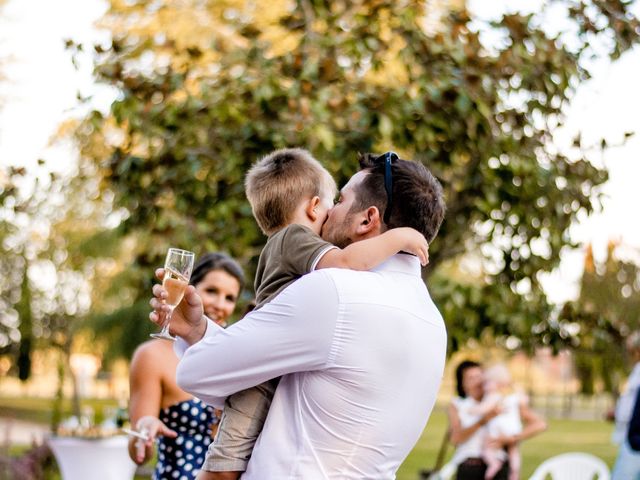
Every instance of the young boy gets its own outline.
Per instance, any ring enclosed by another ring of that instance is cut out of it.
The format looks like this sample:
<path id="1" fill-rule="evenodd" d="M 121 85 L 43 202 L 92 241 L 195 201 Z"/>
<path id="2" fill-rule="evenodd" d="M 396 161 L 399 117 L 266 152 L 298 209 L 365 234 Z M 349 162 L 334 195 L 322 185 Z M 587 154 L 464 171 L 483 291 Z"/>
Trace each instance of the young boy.
<path id="1" fill-rule="evenodd" d="M 274 152 L 258 161 L 249 171 L 245 183 L 247 197 L 259 227 L 269 238 L 261 253 L 255 280 L 257 309 L 267 303 L 290 284 L 303 275 L 319 268 L 347 268 L 359 270 L 369 270 L 400 251 L 417 255 L 424 266 L 428 261 L 428 245 L 423 235 L 411 228 L 398 228 L 389 230 L 374 238 L 354 243 L 341 249 L 323 240 L 320 236 L 322 228 L 337 192 L 336 184 L 332 177 L 308 151 L 301 149 L 282 149 Z M 265 421 L 278 378 L 247 390 L 232 395 L 227 399 L 215 441 L 210 447 L 199 479 L 237 479 L 246 468 L 251 452 Z"/>

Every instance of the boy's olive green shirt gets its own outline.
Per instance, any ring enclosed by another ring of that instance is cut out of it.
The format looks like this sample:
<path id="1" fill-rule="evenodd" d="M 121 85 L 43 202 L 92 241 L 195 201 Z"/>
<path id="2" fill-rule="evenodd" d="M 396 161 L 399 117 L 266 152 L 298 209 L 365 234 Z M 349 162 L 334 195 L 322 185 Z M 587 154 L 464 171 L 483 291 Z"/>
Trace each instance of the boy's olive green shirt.
<path id="1" fill-rule="evenodd" d="M 314 270 L 317 263 L 325 252 L 336 247 L 331 243 L 324 241 L 321 237 L 305 226 L 297 224 L 292 224 L 271 235 L 261 253 L 259 260 L 255 278 L 256 300 L 256 309 L 268 302 L 293 282 L 305 274 Z"/>

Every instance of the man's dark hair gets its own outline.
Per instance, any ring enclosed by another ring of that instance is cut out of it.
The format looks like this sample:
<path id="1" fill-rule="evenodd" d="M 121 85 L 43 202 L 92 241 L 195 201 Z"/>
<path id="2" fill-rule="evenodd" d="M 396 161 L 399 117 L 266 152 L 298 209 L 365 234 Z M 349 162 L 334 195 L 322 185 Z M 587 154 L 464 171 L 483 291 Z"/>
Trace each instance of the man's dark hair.
<path id="1" fill-rule="evenodd" d="M 474 368 L 481 368 L 481 365 L 477 362 L 469 360 L 463 360 L 457 367 L 455 372 L 456 382 L 456 387 L 457 393 L 460 398 L 466 398 L 467 395 L 463 388 L 463 379 L 464 373 L 467 369 Z"/>
<path id="2" fill-rule="evenodd" d="M 369 173 L 359 186 L 356 195 L 351 211 L 361 211 L 371 206 L 376 206 L 380 212 L 381 219 L 388 218 L 386 225 L 389 229 L 399 227 L 411 227 L 422 233 L 429 243 L 434 239 L 444 218 L 446 208 L 444 201 L 442 188 L 439 182 L 423 164 L 415 162 L 394 158 L 391 164 L 392 182 L 391 211 L 385 216 L 387 205 L 387 193 L 385 189 L 385 155 L 369 154 L 359 155 L 360 169 L 367 169 Z"/>

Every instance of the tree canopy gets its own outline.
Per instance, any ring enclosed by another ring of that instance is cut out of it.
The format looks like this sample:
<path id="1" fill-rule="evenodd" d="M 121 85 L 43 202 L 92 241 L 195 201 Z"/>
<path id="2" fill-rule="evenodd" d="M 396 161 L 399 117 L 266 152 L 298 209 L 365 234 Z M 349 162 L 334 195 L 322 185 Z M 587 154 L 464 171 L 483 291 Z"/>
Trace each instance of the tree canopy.
<path id="1" fill-rule="evenodd" d="M 557 318 L 557 324 L 564 336 L 572 341 L 576 350 L 576 365 L 583 393 L 594 393 L 598 382 L 607 391 L 616 393 L 626 376 L 626 370 L 629 363 L 628 353 L 624 347 L 626 337 L 632 332 L 640 330 L 640 267 L 629 258 L 638 258 L 638 252 L 625 247 L 618 242 L 610 241 L 606 257 L 601 261 L 594 260 L 592 248 L 588 245 L 579 298 L 564 305 Z"/>
<path id="2" fill-rule="evenodd" d="M 538 14 L 506 14 L 497 22 L 485 24 L 472 17 L 465 7 L 444 9 L 433 23 L 432 2 L 363 0 L 359 2 L 302 0 L 286 2 L 112 0 L 102 25 L 113 32 L 110 44 L 94 46 L 96 79 L 116 88 L 119 93 L 109 112 L 92 111 L 75 132 L 85 161 L 96 167 L 103 189 L 125 213 L 121 232 L 131 239 L 139 276 L 139 297 L 148 298 L 148 279 L 169 245 L 179 245 L 197 251 L 224 250 L 241 260 L 251 275 L 264 238 L 256 226 L 242 188 L 245 172 L 256 159 L 276 148 L 302 145 L 324 163 L 341 185 L 357 169 L 356 152 L 396 150 L 402 157 L 422 162 L 443 182 L 449 214 L 430 252 L 431 263 L 425 271 L 429 287 L 446 320 L 453 349 L 487 336 L 515 347 L 563 343 L 563 338 L 544 326 L 550 310 L 539 282 L 539 274 L 557 266 L 561 249 L 570 244 L 568 228 L 579 212 L 590 213 L 597 204 L 598 187 L 608 178 L 606 172 L 589 163 L 578 136 L 571 151 L 561 151 L 553 145 L 553 132 L 563 125 L 566 109 L 579 85 L 590 77 L 584 59 L 607 47 L 606 55 L 614 60 L 638 42 L 640 27 L 626 0 L 551 1 L 571 26 L 568 32 L 548 32 L 542 19 L 551 5 Z M 488 42 L 484 33 L 492 31 L 499 40 Z M 87 46 L 74 46 L 79 55 Z"/>

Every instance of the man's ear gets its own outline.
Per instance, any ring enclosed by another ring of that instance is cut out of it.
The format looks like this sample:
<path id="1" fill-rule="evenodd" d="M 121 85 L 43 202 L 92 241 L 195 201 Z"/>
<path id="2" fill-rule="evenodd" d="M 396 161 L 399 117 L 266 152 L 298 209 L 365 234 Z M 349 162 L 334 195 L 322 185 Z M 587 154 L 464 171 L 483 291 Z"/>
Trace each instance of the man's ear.
<path id="1" fill-rule="evenodd" d="M 313 196 L 307 203 L 305 210 L 307 217 L 314 223 L 318 217 L 318 207 L 320 203 L 320 196 Z"/>
<path id="2" fill-rule="evenodd" d="M 377 207 L 371 206 L 362 212 L 362 216 L 360 221 L 357 227 L 357 234 L 361 236 L 365 236 L 369 234 L 374 232 L 378 233 L 381 228 L 381 222 L 380 213 Z"/>

